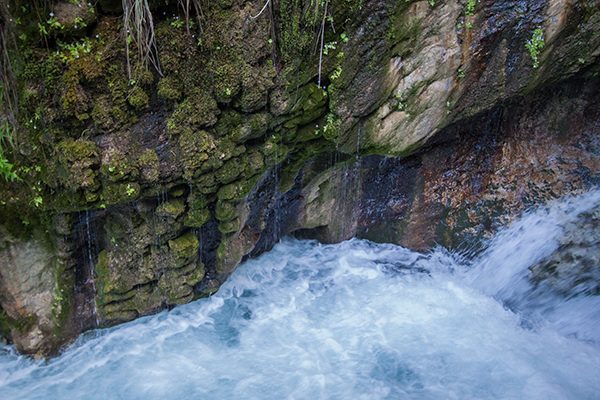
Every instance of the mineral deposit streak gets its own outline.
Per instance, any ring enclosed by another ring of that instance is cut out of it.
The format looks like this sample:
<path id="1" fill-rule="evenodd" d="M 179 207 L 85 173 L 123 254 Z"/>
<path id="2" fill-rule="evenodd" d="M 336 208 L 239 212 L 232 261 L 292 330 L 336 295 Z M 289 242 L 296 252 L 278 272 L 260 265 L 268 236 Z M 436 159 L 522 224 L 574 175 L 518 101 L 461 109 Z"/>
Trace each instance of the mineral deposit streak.
<path id="1" fill-rule="evenodd" d="M 424 255 L 401 247 L 353 239 L 333 246 L 286 238 L 269 253 L 242 265 L 214 296 L 110 329 L 88 332 L 56 359 L 32 361 L 6 346 L 0 353 L 0 391 L 3 399 L 125 398 L 129 399 L 200 398 L 234 399 L 595 399 L 600 391 L 600 296 L 563 296 L 529 283 L 527 269 L 557 249 L 561 227 L 600 201 L 598 190 L 576 198 L 562 200 L 528 215 L 495 236 L 479 256 L 454 254 L 440 248 Z"/>

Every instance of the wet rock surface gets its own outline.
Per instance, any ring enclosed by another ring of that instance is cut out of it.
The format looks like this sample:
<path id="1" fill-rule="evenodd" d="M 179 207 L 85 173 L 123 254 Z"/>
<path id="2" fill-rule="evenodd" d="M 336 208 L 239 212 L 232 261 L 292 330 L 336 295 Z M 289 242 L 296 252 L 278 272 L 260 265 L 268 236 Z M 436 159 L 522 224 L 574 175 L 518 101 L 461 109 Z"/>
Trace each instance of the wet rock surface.
<path id="1" fill-rule="evenodd" d="M 131 62 L 118 19 L 122 4 L 109 1 L 79 7 L 59 1 L 54 10 L 11 7 L 26 24 L 12 26 L 21 73 L 18 77 L 19 112 L 0 105 L 0 121 L 15 121 L 17 145 L 9 156 L 22 180 L 0 185 L 0 279 L 1 331 L 27 353 L 50 354 L 83 331 L 131 320 L 213 293 L 243 260 L 261 254 L 287 233 L 331 243 L 356 236 L 424 250 L 437 243 L 450 247 L 474 246 L 528 207 L 570 193 L 580 193 L 597 183 L 598 163 L 600 16 L 597 3 L 586 1 L 436 1 L 334 0 L 325 2 L 275 1 L 261 17 L 253 18 L 263 5 L 237 0 L 204 4 L 201 17 L 188 27 L 174 3 L 152 3 L 157 48 L 148 69 Z M 40 22 L 47 34 L 26 30 Z M 52 12 L 57 18 L 38 21 L 38 15 Z"/>
<path id="2" fill-rule="evenodd" d="M 563 296 L 570 297 L 581 295 L 600 295 L 600 206 L 597 206 L 589 212 L 582 213 L 576 221 L 566 224 L 562 235 L 558 239 L 560 247 L 550 256 L 530 268 L 530 279 L 537 287 L 543 287 Z"/>

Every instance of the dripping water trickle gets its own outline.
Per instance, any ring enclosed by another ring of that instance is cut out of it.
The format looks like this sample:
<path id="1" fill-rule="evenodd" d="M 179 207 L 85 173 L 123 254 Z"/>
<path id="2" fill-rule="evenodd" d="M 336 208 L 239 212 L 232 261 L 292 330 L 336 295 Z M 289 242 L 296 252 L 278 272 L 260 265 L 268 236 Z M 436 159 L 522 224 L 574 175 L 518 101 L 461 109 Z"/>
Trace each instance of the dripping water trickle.
<path id="1" fill-rule="evenodd" d="M 93 293 L 93 295 L 90 301 L 92 305 L 94 317 L 95 317 L 96 327 L 98 327 L 100 323 L 99 320 L 98 311 L 96 306 L 95 297 L 97 293 L 96 286 L 96 282 L 94 277 L 95 273 L 94 269 L 93 252 L 93 248 L 95 250 L 96 236 L 92 237 L 92 231 L 90 227 L 90 223 L 89 210 L 85 210 L 86 228 L 87 250 L 89 268 L 89 276 L 87 280 L 86 284 L 91 284 Z"/>

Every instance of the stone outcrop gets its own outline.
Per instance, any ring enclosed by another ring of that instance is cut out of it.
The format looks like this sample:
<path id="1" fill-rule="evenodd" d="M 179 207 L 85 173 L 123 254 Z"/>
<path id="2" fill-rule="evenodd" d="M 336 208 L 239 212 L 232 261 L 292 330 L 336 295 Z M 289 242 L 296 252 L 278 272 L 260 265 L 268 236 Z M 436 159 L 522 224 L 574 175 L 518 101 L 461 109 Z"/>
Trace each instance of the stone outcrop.
<path id="1" fill-rule="evenodd" d="M 2 123 L 10 122 L 15 147 L 4 151 L 20 179 L 0 184 L 0 329 L 25 353 L 51 354 L 84 330 L 120 323 L 213 293 L 243 260 L 269 249 L 280 237 L 290 233 L 332 242 L 355 236 L 422 249 L 438 243 L 452 247 L 473 246 L 527 207 L 569 193 L 583 192 L 598 181 L 600 12 L 595 1 L 446 0 L 442 1 L 339 0 L 320 1 L 275 0 L 255 19 L 264 2 L 237 0 L 200 2 L 201 14 L 187 13 L 170 2 L 151 2 L 155 43 L 147 47 L 134 35 L 124 38 L 118 19 L 123 9 L 120 1 L 104 0 L 96 4 L 64 2 L 34 7 L 3 7 L 1 25 L 11 65 L 18 95 L 18 108 L 1 105 Z"/>
<path id="2" fill-rule="evenodd" d="M 577 220 L 566 224 L 563 233 L 559 238 L 559 249 L 545 259 L 530 268 L 530 280 L 537 286 L 542 286 L 559 295 L 569 297 L 591 295 L 600 296 L 600 207 L 596 206 L 595 208 L 578 216 Z"/>

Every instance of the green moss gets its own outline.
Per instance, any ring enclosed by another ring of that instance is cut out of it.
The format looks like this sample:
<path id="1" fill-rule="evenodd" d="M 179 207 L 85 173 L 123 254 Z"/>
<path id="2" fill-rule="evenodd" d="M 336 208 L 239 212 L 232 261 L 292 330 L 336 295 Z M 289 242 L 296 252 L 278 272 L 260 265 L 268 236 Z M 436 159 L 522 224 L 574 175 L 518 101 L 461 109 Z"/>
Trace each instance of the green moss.
<path id="1" fill-rule="evenodd" d="M 230 112 L 221 116 L 219 122 L 215 128 L 216 131 L 223 136 L 227 135 L 234 143 L 241 143 L 251 139 L 259 138 L 265 134 L 269 128 L 273 126 L 274 122 L 272 115 L 266 112 L 260 113 L 254 113 L 248 116 L 243 115 L 235 112 Z"/>
<path id="2" fill-rule="evenodd" d="M 143 153 L 137 160 L 137 164 L 142 179 L 149 182 L 153 182 L 157 181 L 160 175 L 159 171 L 160 165 L 157 155 L 154 150 L 148 150 Z"/>
<path id="3" fill-rule="evenodd" d="M 249 177 L 253 176 L 262 172 L 265 166 L 264 161 L 263 155 L 258 151 L 251 151 L 247 156 L 247 161 L 246 165 L 245 176 Z"/>
<path id="4" fill-rule="evenodd" d="M 56 169 L 58 181 L 73 192 L 81 188 L 85 188 L 95 190 L 99 187 L 99 182 L 96 181 L 97 175 L 93 167 L 99 164 L 98 152 L 95 144 L 88 141 L 75 141 L 70 138 L 61 142 L 56 148 L 57 158 L 57 162 Z"/>
<path id="5" fill-rule="evenodd" d="M 183 199 L 176 198 L 178 199 L 173 199 L 162 203 L 155 209 L 155 214 L 162 217 L 169 217 L 175 219 L 185 211 L 185 207 Z"/>
<path id="6" fill-rule="evenodd" d="M 134 181 L 129 183 L 110 183 L 104 186 L 102 192 L 101 196 L 101 200 L 105 206 L 124 203 L 132 201 L 136 199 L 140 194 L 140 185 Z"/>
<path id="7" fill-rule="evenodd" d="M 98 277 L 98 294 L 102 299 L 106 293 L 112 291 L 116 287 L 116 283 L 111 281 L 111 275 L 110 271 L 108 267 L 108 255 L 106 250 L 102 250 L 98 255 L 98 260 L 94 268 L 94 270 Z"/>
<path id="8" fill-rule="evenodd" d="M 218 226 L 219 231 L 224 234 L 235 232 L 240 229 L 240 222 L 239 218 L 235 218 L 235 219 L 228 221 L 221 222 Z"/>
<path id="9" fill-rule="evenodd" d="M 5 332 L 8 337 L 11 329 L 15 329 L 22 335 L 27 333 L 32 328 L 37 324 L 38 318 L 36 314 L 30 314 L 24 317 L 18 319 L 14 319 L 7 315 L 3 309 L 0 313 L 0 331 Z"/>
<path id="10" fill-rule="evenodd" d="M 110 181 L 115 182 L 125 180 L 133 180 L 137 179 L 139 172 L 136 163 L 124 154 L 115 154 L 111 160 L 104 163 L 100 169 L 100 174 Z"/>
<path id="11" fill-rule="evenodd" d="M 191 128 L 195 128 L 205 126 L 212 126 L 218 121 L 216 116 L 219 112 L 215 99 L 207 92 L 196 87 L 191 94 L 181 103 L 176 106 L 175 111 L 167 120 L 167 130 L 170 135 L 177 135 Z"/>
<path id="12" fill-rule="evenodd" d="M 159 81 L 158 86 L 158 95 L 163 98 L 169 100 L 176 100 L 182 97 L 182 89 L 181 84 L 176 77 L 172 76 L 167 76 Z"/>
<path id="13" fill-rule="evenodd" d="M 260 178 L 260 174 L 255 176 L 247 179 L 243 179 L 221 187 L 218 191 L 217 195 L 219 199 L 228 200 L 238 200 L 244 198 L 254 187 Z"/>
<path id="14" fill-rule="evenodd" d="M 264 160 L 265 164 L 269 166 L 278 164 L 284 160 L 289 152 L 289 148 L 284 144 L 279 144 L 272 142 L 266 142 L 264 146 L 260 149 L 264 155 Z"/>
<path id="15" fill-rule="evenodd" d="M 215 177 L 221 184 L 226 184 L 231 182 L 241 175 L 244 171 L 247 165 L 247 159 L 242 157 L 240 158 L 233 158 L 228 161 L 220 168 L 215 172 Z"/>
<path id="16" fill-rule="evenodd" d="M 188 187 L 186 186 L 188 185 L 180 185 L 169 190 L 168 195 L 171 197 L 180 197 L 184 195 Z"/>
<path id="17" fill-rule="evenodd" d="M 148 95 L 140 86 L 136 86 L 130 93 L 128 97 L 128 102 L 137 109 L 140 110 L 146 108 L 148 105 L 149 98 Z"/>
<path id="18" fill-rule="evenodd" d="M 55 301 L 53 313 L 55 317 L 54 337 L 61 341 L 62 339 L 63 333 L 68 323 L 73 308 L 75 304 L 74 294 L 73 289 L 75 285 L 75 275 L 73 270 L 67 268 L 63 261 L 59 261 L 55 271 L 55 280 L 57 284 L 57 289 L 55 295 L 54 294 Z"/>
<path id="19" fill-rule="evenodd" d="M 237 216 L 237 209 L 233 203 L 229 201 L 225 201 L 221 199 L 219 199 L 216 204 L 215 213 L 217 220 L 222 221 L 227 221 L 231 220 Z"/>
<path id="20" fill-rule="evenodd" d="M 423 30 L 423 18 L 411 18 L 410 15 L 403 10 L 398 10 L 394 15 L 393 24 L 390 31 L 390 36 L 389 38 L 393 45 L 391 56 L 399 56 L 403 58 L 408 57 L 415 48 L 419 48 L 419 39 Z"/>
<path id="21" fill-rule="evenodd" d="M 190 209 L 187 213 L 184 220 L 184 225 L 190 227 L 199 228 L 211 219 L 211 212 L 207 209 Z"/>
<path id="22" fill-rule="evenodd" d="M 180 156 L 184 165 L 184 172 L 183 177 L 190 182 L 194 176 L 198 176 L 201 172 L 209 169 L 206 162 L 209 158 L 208 152 L 215 147 L 215 142 L 213 137 L 206 131 L 193 131 L 192 129 L 188 129 L 181 132 L 178 142 L 180 150 Z"/>
<path id="23" fill-rule="evenodd" d="M 191 233 L 186 234 L 168 242 L 173 263 L 170 267 L 182 266 L 188 262 L 198 254 L 199 246 L 199 242 L 196 236 Z"/>

